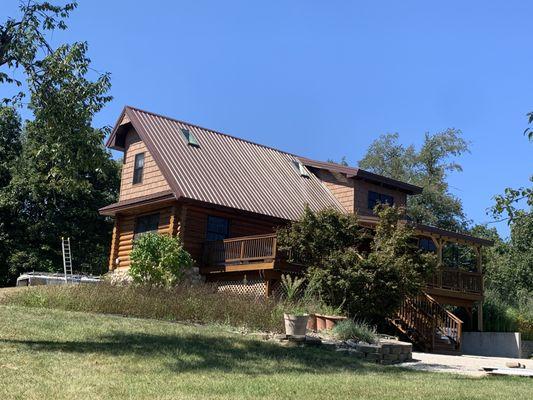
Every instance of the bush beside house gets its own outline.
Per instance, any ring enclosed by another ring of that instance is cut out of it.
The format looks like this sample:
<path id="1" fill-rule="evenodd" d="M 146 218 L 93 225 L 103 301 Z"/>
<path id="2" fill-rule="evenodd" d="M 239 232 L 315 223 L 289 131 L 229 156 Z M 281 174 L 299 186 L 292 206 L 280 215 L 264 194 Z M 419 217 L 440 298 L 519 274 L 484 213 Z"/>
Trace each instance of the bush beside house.
<path id="1" fill-rule="evenodd" d="M 173 287 L 183 280 L 187 271 L 192 267 L 193 261 L 190 255 L 183 247 L 179 238 L 166 235 L 160 235 L 156 233 L 146 233 L 136 240 L 135 245 L 130 256 L 132 261 L 129 273 L 134 283 L 152 286 Z"/>
<path id="2" fill-rule="evenodd" d="M 379 220 L 374 234 L 359 226 L 355 214 L 342 214 L 334 210 L 326 210 L 316 213 L 307 209 L 300 220 L 279 231 L 279 242 L 291 255 L 292 261 L 307 265 L 306 274 L 310 290 L 315 292 L 320 300 L 330 306 L 341 309 L 350 316 L 373 322 L 380 322 L 396 310 L 405 296 L 415 295 L 423 288 L 427 279 L 433 272 L 436 265 L 435 254 L 425 253 L 418 249 L 413 229 L 403 219 L 403 211 L 395 207 L 379 206 L 376 210 Z"/>

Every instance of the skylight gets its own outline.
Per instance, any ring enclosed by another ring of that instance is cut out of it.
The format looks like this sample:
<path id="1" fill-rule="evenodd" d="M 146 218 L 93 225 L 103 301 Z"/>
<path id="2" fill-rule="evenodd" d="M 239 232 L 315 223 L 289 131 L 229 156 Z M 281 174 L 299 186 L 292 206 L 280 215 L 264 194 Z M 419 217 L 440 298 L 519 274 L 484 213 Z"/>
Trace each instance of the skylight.
<path id="1" fill-rule="evenodd" d="M 188 144 L 192 146 L 199 147 L 199 144 L 196 138 L 193 133 L 189 130 L 185 128 L 180 128 L 182 135 Z"/>
<path id="2" fill-rule="evenodd" d="M 299 161 L 295 160 L 296 161 L 293 161 L 294 166 L 298 172 L 299 172 L 302 177 L 305 177 L 310 178 L 309 173 L 306 167 Z"/>

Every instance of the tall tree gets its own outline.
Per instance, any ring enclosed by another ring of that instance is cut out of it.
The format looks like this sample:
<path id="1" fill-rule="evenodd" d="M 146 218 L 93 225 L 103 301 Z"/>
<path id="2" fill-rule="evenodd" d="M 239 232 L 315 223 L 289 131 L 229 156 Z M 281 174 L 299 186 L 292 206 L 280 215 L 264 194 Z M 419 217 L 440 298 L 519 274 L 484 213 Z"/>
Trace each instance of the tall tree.
<path id="1" fill-rule="evenodd" d="M 371 144 L 365 156 L 359 162 L 360 167 L 379 174 L 414 184 L 423 187 L 422 194 L 410 197 L 408 203 L 408 214 L 417 222 L 428 224 L 451 230 L 465 230 L 468 222 L 463 210 L 461 201 L 450 193 L 447 181 L 448 173 L 462 170 L 461 166 L 454 159 L 469 151 L 468 144 L 462 137 L 461 131 L 454 129 L 448 129 L 442 132 L 434 134 L 426 133 L 423 144 L 418 151 L 414 145 L 405 146 L 400 143 L 398 133 L 382 135 Z"/>
<path id="2" fill-rule="evenodd" d="M 497 272 L 492 274 L 489 269 L 489 276 L 494 274 L 494 280 L 498 282 L 493 288 L 503 302 L 517 306 L 517 300 L 529 299 L 532 303 L 533 295 L 533 186 L 524 186 L 519 188 L 506 188 L 504 194 L 495 196 L 495 203 L 491 210 L 493 217 L 497 220 L 502 221 L 506 220 L 510 227 L 510 234 L 503 260 L 496 258 L 500 265 L 493 269 Z M 529 139 L 533 140 L 532 132 L 526 130 L 529 134 Z M 533 113 L 529 113 L 530 124 L 533 118 Z M 529 179 L 533 183 L 533 175 Z M 488 261 L 491 262 L 490 253 Z"/>
<path id="3" fill-rule="evenodd" d="M 18 86 L 22 85 L 21 81 L 15 78 L 14 71 L 21 68 L 26 75 L 37 76 L 41 66 L 42 58 L 52 53 L 53 49 L 46 37 L 46 33 L 55 29 L 66 29 L 66 19 L 77 6 L 77 2 L 71 2 L 64 5 L 54 5 L 47 1 L 20 0 L 19 5 L 20 17 L 16 18 L 9 17 L 5 22 L 0 25 L 0 68 L 4 66 L 8 72 L 0 72 L 0 83 L 14 83 Z M 16 97 L 21 98 L 24 92 L 20 91 Z M 11 99 L 4 99 L 5 103 Z"/>
<path id="4" fill-rule="evenodd" d="M 23 150 L 15 169 L 7 194 L 11 209 L 19 210 L 18 221 L 19 231 L 15 232 L 18 246 L 12 253 L 9 262 L 11 272 L 15 274 L 18 269 L 55 270 L 61 267 L 60 237 L 65 236 L 72 237 L 75 265 L 99 273 L 104 268 L 111 225 L 105 218 L 98 215 L 98 208 L 113 202 L 116 197 L 119 180 L 117 163 L 112 160 L 103 145 L 103 139 L 107 131 L 103 129 L 94 129 L 91 125 L 93 117 L 111 99 L 107 94 L 110 87 L 109 75 L 102 75 L 92 82 L 87 76 L 90 62 L 86 56 L 87 44 L 77 43 L 71 46 L 62 46 L 41 61 L 41 71 L 38 77 L 30 77 L 29 84 L 31 99 L 29 108 L 34 113 L 34 119 L 26 122 Z"/>
<path id="5" fill-rule="evenodd" d="M 16 211 L 7 206 L 4 200 L 6 188 L 10 183 L 12 176 L 13 167 L 21 151 L 21 135 L 22 129 L 21 120 L 16 110 L 10 107 L 0 107 L 0 286 L 6 285 L 8 278 L 8 268 L 7 259 L 9 258 L 12 247 L 12 238 L 10 233 L 15 225 L 16 217 Z"/>

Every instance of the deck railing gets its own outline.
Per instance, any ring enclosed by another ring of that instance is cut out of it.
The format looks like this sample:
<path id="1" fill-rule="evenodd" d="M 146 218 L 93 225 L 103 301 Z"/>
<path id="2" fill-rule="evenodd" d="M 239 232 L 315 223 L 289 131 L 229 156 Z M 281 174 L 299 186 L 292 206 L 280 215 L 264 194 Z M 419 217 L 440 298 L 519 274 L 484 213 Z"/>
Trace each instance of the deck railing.
<path id="1" fill-rule="evenodd" d="M 483 290 L 482 282 L 483 276 L 480 272 L 470 272 L 452 268 L 441 268 L 432 276 L 428 282 L 429 287 L 437 288 L 461 292 L 482 294 Z"/>
<path id="2" fill-rule="evenodd" d="M 205 266 L 213 266 L 228 265 L 243 264 L 259 262 L 266 262 L 275 261 L 277 254 L 277 239 L 276 234 L 267 234 L 263 235 L 258 235 L 225 239 L 218 241 L 212 241 L 204 243 L 204 247 L 203 258 Z"/>

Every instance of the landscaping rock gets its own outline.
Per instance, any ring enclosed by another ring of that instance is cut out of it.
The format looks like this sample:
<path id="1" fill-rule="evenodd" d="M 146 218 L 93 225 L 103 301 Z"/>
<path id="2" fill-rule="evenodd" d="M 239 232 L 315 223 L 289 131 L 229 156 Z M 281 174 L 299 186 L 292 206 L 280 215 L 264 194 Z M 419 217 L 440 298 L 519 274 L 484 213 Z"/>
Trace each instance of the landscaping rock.
<path id="1" fill-rule="evenodd" d="M 322 340 L 322 346 L 327 347 L 332 349 L 336 349 L 338 345 L 338 342 L 331 340 Z"/>
<path id="2" fill-rule="evenodd" d="M 354 348 L 358 346 L 358 343 L 351 339 L 349 339 L 344 342 L 348 347 L 352 347 Z"/>

